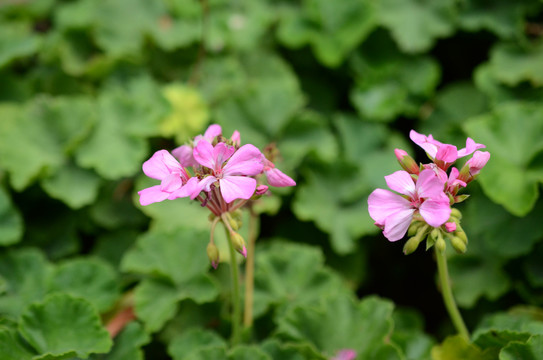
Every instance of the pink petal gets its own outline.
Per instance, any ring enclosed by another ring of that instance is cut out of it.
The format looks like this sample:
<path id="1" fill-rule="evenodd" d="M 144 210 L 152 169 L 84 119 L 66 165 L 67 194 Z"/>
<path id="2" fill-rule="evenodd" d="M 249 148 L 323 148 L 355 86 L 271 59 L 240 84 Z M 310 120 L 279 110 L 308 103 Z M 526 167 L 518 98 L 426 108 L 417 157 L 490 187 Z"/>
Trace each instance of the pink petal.
<path id="1" fill-rule="evenodd" d="M 183 167 L 188 167 L 197 166 L 198 164 L 194 158 L 193 155 L 193 147 L 189 145 L 183 145 L 173 150 L 172 151 L 172 155 L 180 162 Z"/>
<path id="2" fill-rule="evenodd" d="M 377 189 L 372 192 L 368 198 L 368 210 L 371 218 L 379 224 L 383 225 L 388 216 L 401 210 L 413 209 L 409 201 L 401 196 L 390 191 L 382 189 Z"/>
<path id="3" fill-rule="evenodd" d="M 419 209 L 420 214 L 429 225 L 434 227 L 438 227 L 444 224 L 450 218 L 451 210 L 448 197 L 444 193 L 442 197 L 428 199 L 423 202 Z"/>
<path id="4" fill-rule="evenodd" d="M 265 172 L 269 185 L 276 187 L 280 187 L 295 186 L 296 182 L 291 178 L 279 170 L 275 168 L 265 171 Z"/>
<path id="5" fill-rule="evenodd" d="M 412 221 L 413 215 L 416 209 L 404 209 L 392 214 L 385 219 L 385 226 L 383 234 L 388 240 L 392 242 L 402 239 L 405 235 Z"/>
<path id="6" fill-rule="evenodd" d="M 262 155 L 259 149 L 250 144 L 246 144 L 238 149 L 232 156 L 228 162 L 223 168 L 225 176 L 240 175 L 254 176 L 260 174 L 264 168 L 261 159 Z"/>
<path id="7" fill-rule="evenodd" d="M 187 183 L 177 190 L 172 193 L 168 198 L 168 199 L 172 200 L 178 198 L 186 197 L 190 196 L 192 200 L 193 199 L 198 196 L 201 190 L 198 178 L 194 177 L 191 177 L 187 182 Z"/>
<path id="8" fill-rule="evenodd" d="M 415 193 L 415 185 L 414 181 L 411 176 L 407 171 L 401 170 L 395 172 L 391 175 L 385 176 L 386 183 L 391 189 L 400 193 L 408 196 L 413 197 Z"/>
<path id="9" fill-rule="evenodd" d="M 237 146 L 239 146 L 241 141 L 240 134 L 237 130 L 235 130 L 232 135 L 230 140 Z"/>
<path id="10" fill-rule="evenodd" d="M 216 136 L 221 135 L 222 131 L 221 126 L 216 124 L 213 124 L 209 126 L 205 132 L 203 137 L 209 142 L 211 143 Z"/>
<path id="11" fill-rule="evenodd" d="M 226 144 L 221 142 L 216 145 L 213 149 L 213 157 L 215 160 L 215 165 L 217 168 L 213 170 L 217 170 L 221 168 L 223 163 L 227 161 L 232 155 L 236 150 L 234 146 L 230 146 Z"/>
<path id="12" fill-rule="evenodd" d="M 178 189 L 183 185 L 182 182 L 181 178 L 179 174 L 170 174 L 163 179 L 160 185 L 161 191 L 164 191 L 170 193 L 177 190 Z"/>
<path id="13" fill-rule="evenodd" d="M 446 230 L 450 233 L 456 231 L 457 226 L 455 222 L 446 222 L 445 225 Z"/>
<path id="14" fill-rule="evenodd" d="M 353 360 L 355 359 L 357 355 L 356 351 L 355 351 L 351 349 L 345 349 L 339 351 L 334 358 L 330 359 L 333 360 Z"/>
<path id="15" fill-rule="evenodd" d="M 218 180 L 216 177 L 212 176 L 208 176 L 198 182 L 197 186 L 195 187 L 194 191 L 191 196 L 191 200 L 192 199 L 196 198 L 201 191 L 205 191 L 207 192 L 211 191 L 211 190 L 210 186 Z"/>
<path id="16" fill-rule="evenodd" d="M 442 144 L 438 141 L 433 139 L 432 135 L 427 136 L 420 134 L 413 130 L 410 130 L 410 139 L 426 151 L 428 155 L 430 155 L 433 159 L 436 156 L 438 149 Z"/>
<path id="17" fill-rule="evenodd" d="M 485 148 L 486 146 L 482 144 L 474 143 L 476 142 L 472 139 L 468 137 L 466 141 L 466 147 L 458 151 L 458 158 L 466 156 L 481 148 Z"/>
<path id="18" fill-rule="evenodd" d="M 437 175 L 433 170 L 425 169 L 419 175 L 416 186 L 417 191 L 419 198 L 425 198 L 437 196 L 440 196 L 440 194 L 444 194 L 444 183 L 439 179 Z"/>
<path id="19" fill-rule="evenodd" d="M 215 169 L 215 157 L 213 156 L 213 152 L 214 148 L 209 142 L 205 141 L 199 141 L 195 147 L 193 153 L 194 159 L 200 164 L 211 169 Z"/>
<path id="20" fill-rule="evenodd" d="M 480 171 L 486 164 L 490 158 L 490 154 L 491 153 L 487 152 L 476 151 L 471 159 L 466 162 L 469 166 L 470 173 L 472 176 L 477 175 Z"/>
<path id="21" fill-rule="evenodd" d="M 172 173 L 174 171 L 181 171 L 182 168 L 178 161 L 166 150 L 160 150 L 155 152 L 151 158 L 143 163 L 142 168 L 144 173 L 149 177 L 154 179 L 161 180 Z"/>
<path id="22" fill-rule="evenodd" d="M 166 192 L 161 191 L 160 185 L 156 185 L 142 190 L 137 193 L 140 195 L 140 204 L 144 206 L 151 204 L 151 203 L 160 202 L 168 198 L 170 194 Z"/>
<path id="23" fill-rule="evenodd" d="M 456 161 L 458 157 L 458 152 L 456 146 L 447 144 L 442 144 L 444 145 L 440 146 L 436 154 L 435 159 L 436 160 L 440 160 L 446 163 L 452 163 Z"/>
<path id="24" fill-rule="evenodd" d="M 257 183 L 255 179 L 247 177 L 237 176 L 227 176 L 219 180 L 221 194 L 226 202 L 229 203 L 237 199 L 248 199 L 252 197 L 255 191 Z"/>

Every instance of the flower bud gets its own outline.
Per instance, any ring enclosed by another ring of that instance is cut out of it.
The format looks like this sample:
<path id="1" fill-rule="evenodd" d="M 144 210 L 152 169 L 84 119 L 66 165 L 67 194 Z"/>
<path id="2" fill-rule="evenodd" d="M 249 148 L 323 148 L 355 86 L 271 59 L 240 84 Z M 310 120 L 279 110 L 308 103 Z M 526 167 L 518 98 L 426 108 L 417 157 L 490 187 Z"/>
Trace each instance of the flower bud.
<path id="1" fill-rule="evenodd" d="M 444 224 L 446 231 L 450 233 L 455 231 L 457 227 L 456 223 L 454 222 L 446 222 L 445 225 Z"/>
<path id="2" fill-rule="evenodd" d="M 256 195 L 261 195 L 265 194 L 268 190 L 268 186 L 266 185 L 258 185 L 255 192 Z"/>
<path id="3" fill-rule="evenodd" d="M 409 238 L 407 242 L 404 244 L 403 251 L 404 255 L 408 255 L 412 253 L 417 249 L 419 245 L 422 240 L 422 238 L 417 236 L 412 236 L 414 237 Z"/>
<path id="4" fill-rule="evenodd" d="M 217 269 L 219 262 L 219 252 L 217 247 L 213 243 L 209 243 L 206 249 L 207 255 L 210 261 L 213 268 Z"/>
<path id="5" fill-rule="evenodd" d="M 461 253 L 465 253 L 467 249 L 466 244 L 464 241 L 457 236 L 454 236 L 450 238 L 450 241 L 453 247 L 457 252 Z"/>
<path id="6" fill-rule="evenodd" d="M 435 244 L 436 248 L 439 252 L 444 252 L 446 248 L 446 244 L 444 239 L 442 238 L 444 237 L 439 237 L 436 242 Z"/>
<path id="7" fill-rule="evenodd" d="M 412 157 L 409 156 L 407 152 L 401 149 L 395 149 L 395 154 L 399 163 L 404 170 L 411 174 L 419 174 L 420 170 L 420 168 Z"/>
<path id="8" fill-rule="evenodd" d="M 424 223 L 420 221 L 413 221 L 410 225 L 408 229 L 407 235 L 410 236 L 414 236 L 418 231 Z"/>
<path id="9" fill-rule="evenodd" d="M 451 218 L 454 218 L 459 220 L 462 219 L 462 213 L 456 208 L 452 208 L 451 211 Z"/>
<path id="10" fill-rule="evenodd" d="M 235 231 L 239 230 L 239 229 L 241 226 L 241 220 L 242 219 L 238 220 L 230 215 L 229 213 L 227 216 L 230 227 Z"/>
<path id="11" fill-rule="evenodd" d="M 463 229 L 459 228 L 455 233 L 455 236 L 459 238 L 466 244 L 468 243 L 468 239 L 465 232 L 464 233 Z"/>
<path id="12" fill-rule="evenodd" d="M 239 233 L 235 232 L 231 232 L 230 235 L 232 241 L 233 247 L 234 245 L 235 250 L 245 257 L 247 257 L 247 251 L 245 245 L 244 239 L 243 238 Z"/>

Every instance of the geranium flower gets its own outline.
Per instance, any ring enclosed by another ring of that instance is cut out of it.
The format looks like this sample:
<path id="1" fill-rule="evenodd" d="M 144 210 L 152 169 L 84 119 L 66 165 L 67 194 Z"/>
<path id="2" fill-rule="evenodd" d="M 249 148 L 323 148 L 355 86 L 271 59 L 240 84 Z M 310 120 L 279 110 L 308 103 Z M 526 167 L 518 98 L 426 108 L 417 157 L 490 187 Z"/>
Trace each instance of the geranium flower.
<path id="1" fill-rule="evenodd" d="M 276 187 L 282 187 L 295 186 L 296 182 L 291 178 L 276 168 L 274 164 L 263 156 L 262 157 L 262 161 L 264 166 L 263 171 L 265 174 L 268 181 L 269 185 Z"/>
<path id="2" fill-rule="evenodd" d="M 466 147 L 457 151 L 456 145 L 444 144 L 434 139 L 431 134 L 427 136 L 422 134 L 420 134 L 413 130 L 410 130 L 410 139 L 415 143 L 425 150 L 429 157 L 441 168 L 445 170 L 459 158 L 469 155 L 478 149 L 485 148 L 485 145 L 476 143 L 474 140 L 468 137 L 466 141 Z"/>
<path id="3" fill-rule="evenodd" d="M 197 166 L 198 162 L 194 159 L 193 154 L 193 148 L 202 140 L 212 143 L 214 138 L 222 133 L 222 128 L 218 124 L 213 124 L 208 127 L 203 136 L 202 135 L 198 135 L 194 137 L 192 144 L 188 145 L 183 145 L 172 150 L 172 154 L 178 159 L 181 164 L 185 167 Z"/>
<path id="4" fill-rule="evenodd" d="M 144 189 L 138 192 L 140 196 L 140 204 L 145 206 L 155 202 L 159 202 L 167 199 L 172 200 L 181 197 L 185 197 L 190 195 L 195 191 L 198 179 L 189 177 L 186 171 L 176 159 L 166 150 L 159 150 L 153 154 L 153 156 L 142 165 L 143 171 L 148 177 L 155 179 L 161 180 L 161 184 Z"/>
<path id="5" fill-rule="evenodd" d="M 403 195 L 399 195 L 385 189 L 377 189 L 372 192 L 368 199 L 369 212 L 376 225 L 382 228 L 384 236 L 390 241 L 397 241 L 404 237 L 415 213 L 418 212 L 429 226 L 440 227 L 449 219 L 451 211 L 448 197 L 443 190 L 443 184 L 434 171 L 426 168 L 419 175 L 416 183 L 408 172 L 401 170 L 385 177 L 388 186 L 393 190 Z"/>
<path id="6" fill-rule="evenodd" d="M 229 203 L 237 199 L 248 199 L 253 196 L 257 183 L 255 179 L 246 176 L 254 176 L 261 173 L 263 169 L 263 165 L 261 161 L 262 154 L 256 147 L 250 144 L 246 144 L 238 149 L 221 142 L 213 147 L 208 141 L 200 141 L 194 149 L 193 156 L 198 163 L 210 170 L 210 174 L 202 179 L 199 184 L 199 189 L 207 192 L 211 191 L 211 185 L 218 181 L 221 194 L 224 200 Z M 193 198 L 198 196 L 199 190 L 192 195 Z"/>

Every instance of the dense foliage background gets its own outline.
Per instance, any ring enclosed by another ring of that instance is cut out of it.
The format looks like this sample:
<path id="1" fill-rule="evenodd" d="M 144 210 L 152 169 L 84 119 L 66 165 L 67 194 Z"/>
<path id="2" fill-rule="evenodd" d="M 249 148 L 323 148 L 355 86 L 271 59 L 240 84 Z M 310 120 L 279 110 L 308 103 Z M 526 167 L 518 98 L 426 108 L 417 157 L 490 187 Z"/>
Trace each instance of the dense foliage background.
<path id="1" fill-rule="evenodd" d="M 0 358 L 4 359 L 143 359 L 325 359 L 345 348 L 357 349 L 359 359 L 542 359 L 543 337 L 543 225 L 543 201 L 538 197 L 543 174 L 543 2 L 536 0 L 333 0 L 278 1 L 264 0 L 0 0 Z M 256 261 L 255 330 L 247 345 L 228 351 L 228 256 L 216 271 L 211 271 L 205 250 L 209 234 L 208 212 L 186 198 L 140 207 L 135 192 L 155 182 L 144 177 L 140 166 L 156 149 L 170 150 L 205 130 L 209 123 L 219 123 L 228 137 L 237 128 L 244 142 L 263 148 L 273 142 L 281 153 L 277 166 L 297 180 L 295 189 L 274 189 L 274 196 L 261 200 L 254 209 L 262 214 Z M 449 254 L 454 293 L 473 335 L 471 346 L 456 337 L 447 317 L 436 284 L 432 253 L 420 249 L 411 256 L 402 255 L 402 242 L 388 243 L 367 213 L 367 197 L 375 187 L 385 187 L 383 176 L 399 169 L 393 150 L 401 147 L 421 161 L 427 160 L 406 136 L 411 128 L 462 148 L 468 135 L 486 146 L 492 157 L 476 183 L 469 185 L 470 198 L 460 207 L 470 243 L 466 255 Z M 112 342 L 103 326 L 120 310 L 134 305 L 138 321 L 131 322 Z"/>

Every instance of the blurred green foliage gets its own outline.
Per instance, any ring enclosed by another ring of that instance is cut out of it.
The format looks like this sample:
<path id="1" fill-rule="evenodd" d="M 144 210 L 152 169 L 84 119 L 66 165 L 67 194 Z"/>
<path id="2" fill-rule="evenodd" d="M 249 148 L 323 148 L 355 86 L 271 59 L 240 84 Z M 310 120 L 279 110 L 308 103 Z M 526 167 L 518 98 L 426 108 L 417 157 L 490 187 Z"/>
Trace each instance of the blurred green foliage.
<path id="1" fill-rule="evenodd" d="M 472 0 L 235 0 L 3 0 L 0 9 L 0 358 L 17 360 L 85 358 L 100 359 L 328 359 L 344 348 L 356 349 L 359 359 L 541 359 L 543 344 L 542 328 L 543 284 L 543 201 L 539 195 L 543 178 L 543 4 L 540 0 L 500 1 Z M 172 149 L 205 130 L 209 123 L 219 123 L 227 136 L 239 129 L 243 141 L 262 148 L 273 143 L 281 151 L 277 166 L 297 180 L 296 188 L 274 190 L 275 196 L 254 205 L 263 215 L 256 260 L 255 327 L 251 345 L 228 349 L 228 296 L 227 263 L 212 273 L 205 254 L 209 225 L 206 211 L 185 198 L 141 207 L 135 193 L 153 182 L 142 175 L 141 165 L 156 149 Z M 471 344 L 451 334 L 432 276 L 434 269 L 430 254 L 399 255 L 402 249 L 386 242 L 367 214 L 366 199 L 373 189 L 385 186 L 383 176 L 399 169 L 393 150 L 400 147 L 425 162 L 424 154 L 410 144 L 406 135 L 411 128 L 462 148 L 467 135 L 486 146 L 492 157 L 478 180 L 466 190 L 472 195 L 461 207 L 469 243 L 467 255 L 449 254 L 453 289 L 474 333 Z M 138 322 L 131 322 L 111 343 L 102 325 L 127 301 L 133 302 Z M 420 304 L 408 299 L 416 292 L 432 295 Z"/>

